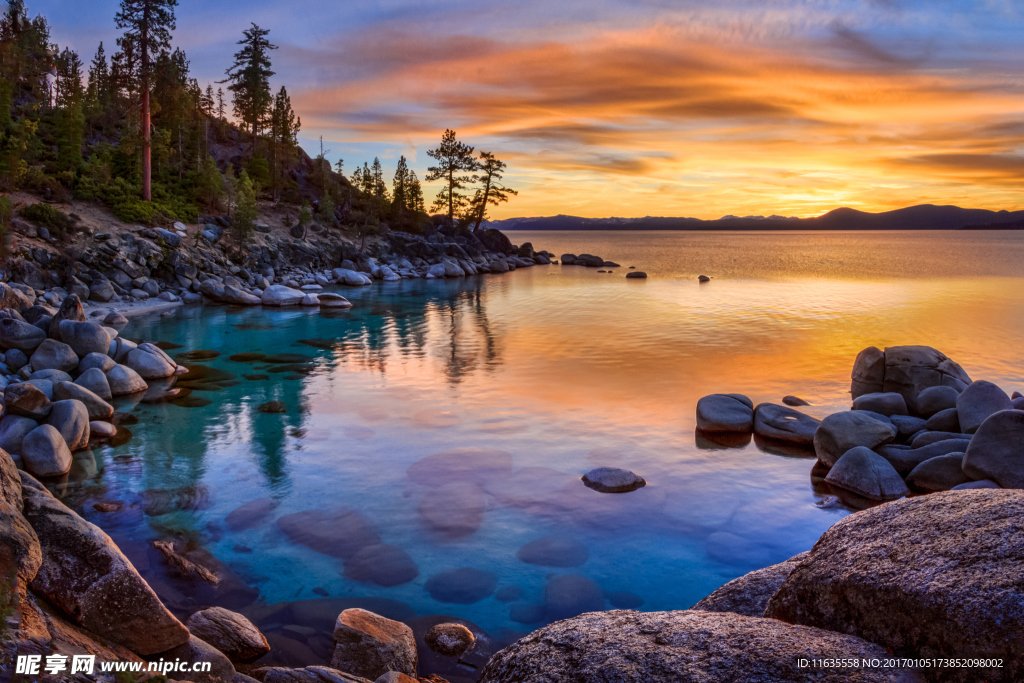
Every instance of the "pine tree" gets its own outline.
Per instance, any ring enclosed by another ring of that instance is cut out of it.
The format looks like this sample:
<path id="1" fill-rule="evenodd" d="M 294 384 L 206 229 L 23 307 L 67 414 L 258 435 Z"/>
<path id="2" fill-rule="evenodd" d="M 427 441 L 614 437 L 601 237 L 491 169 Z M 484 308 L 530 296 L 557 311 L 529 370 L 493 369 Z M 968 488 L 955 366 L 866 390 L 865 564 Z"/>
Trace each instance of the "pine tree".
<path id="1" fill-rule="evenodd" d="M 214 106 L 215 106 L 213 89 L 211 84 L 208 85 L 202 99 L 202 109 L 204 114 L 209 118 L 213 118 L 214 114 Z"/>
<path id="2" fill-rule="evenodd" d="M 408 208 L 408 191 L 409 171 L 406 159 L 403 154 L 399 160 L 393 180 L 393 205 L 399 214 Z"/>
<path id="3" fill-rule="evenodd" d="M 381 206 L 389 201 L 389 194 L 385 183 L 383 179 L 383 173 L 382 166 L 378 158 L 375 157 L 371 171 L 372 175 L 372 184 L 371 193 Z"/>
<path id="4" fill-rule="evenodd" d="M 273 100 L 268 79 L 275 74 L 270 68 L 271 64 L 269 52 L 278 48 L 265 38 L 270 32 L 253 23 L 250 28 L 243 32 L 244 38 L 236 43 L 243 47 L 234 55 L 235 63 L 226 71 L 227 79 L 221 83 L 230 83 L 228 88 L 233 94 L 234 113 L 251 132 L 254 152 L 258 135 L 268 119 Z"/>
<path id="5" fill-rule="evenodd" d="M 407 207 L 414 212 L 425 213 L 424 200 L 421 185 L 415 171 L 410 170 L 407 182 Z"/>
<path id="6" fill-rule="evenodd" d="M 478 168 L 483 172 L 474 178 L 475 182 L 480 182 L 483 186 L 476 191 L 473 201 L 474 212 L 476 221 L 473 230 L 479 230 L 480 226 L 486 215 L 486 209 L 488 204 L 496 206 L 509 200 L 509 195 L 518 195 L 517 191 L 502 185 L 501 182 L 506 164 L 498 159 L 491 152 L 481 152 Z"/>
<path id="7" fill-rule="evenodd" d="M 95 108 L 96 112 L 101 114 L 110 106 L 111 102 L 110 70 L 108 64 L 102 40 L 89 68 L 88 80 L 87 99 L 91 107 Z"/>
<path id="8" fill-rule="evenodd" d="M 301 120 L 295 116 L 286 88 L 282 87 L 274 99 L 274 104 L 271 116 L 271 174 L 274 197 L 278 198 L 287 168 L 295 162 L 297 148 L 297 136 L 301 126 Z"/>
<path id="9" fill-rule="evenodd" d="M 76 170 L 82 161 L 82 147 L 84 140 L 85 117 L 84 112 L 84 101 L 85 95 L 82 85 L 82 64 L 76 52 L 66 48 L 57 59 L 57 75 L 55 104 L 59 111 L 58 120 L 58 165 L 65 170 Z"/>
<path id="10" fill-rule="evenodd" d="M 459 191 L 473 180 L 472 176 L 463 174 L 477 170 L 477 163 L 473 155 L 473 147 L 457 141 L 455 130 L 445 130 L 440 146 L 427 152 L 428 156 L 438 161 L 438 165 L 428 168 L 427 182 L 442 180 L 446 183 L 436 198 L 431 210 L 442 210 L 446 208 L 449 219 L 454 221 L 455 215 L 468 206 L 468 197 Z"/>
<path id="11" fill-rule="evenodd" d="M 239 254 L 241 254 L 244 245 L 253 232 L 255 222 L 259 215 L 257 201 L 257 189 L 246 172 L 242 171 L 235 187 L 235 206 L 232 215 L 231 226 L 237 237 Z"/>
<path id="12" fill-rule="evenodd" d="M 142 164 L 143 182 L 143 200 L 151 201 L 151 149 L 150 78 L 151 56 L 170 47 L 170 32 L 176 28 L 174 10 L 177 5 L 177 0 L 121 0 L 120 10 L 115 18 L 117 28 L 125 30 L 125 38 L 137 44 L 140 64 L 141 118 L 140 124 L 143 142 L 143 160 Z"/>

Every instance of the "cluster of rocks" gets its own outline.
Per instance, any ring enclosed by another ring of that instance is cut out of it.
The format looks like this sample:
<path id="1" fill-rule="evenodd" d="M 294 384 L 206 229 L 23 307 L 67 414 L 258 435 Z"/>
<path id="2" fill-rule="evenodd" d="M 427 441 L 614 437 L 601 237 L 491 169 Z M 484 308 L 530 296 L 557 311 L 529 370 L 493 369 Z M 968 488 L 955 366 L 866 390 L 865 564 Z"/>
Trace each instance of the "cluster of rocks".
<path id="1" fill-rule="evenodd" d="M 984 488 L 1024 488 L 1024 398 L 1018 392 L 1010 396 L 993 383 L 983 380 L 973 381 L 960 366 L 935 349 L 923 346 L 901 346 L 880 350 L 872 346 L 858 354 L 852 373 L 852 410 L 832 414 L 820 421 L 785 405 L 761 404 L 755 408 L 749 399 L 739 394 L 706 396 L 697 403 L 697 429 L 709 434 L 753 432 L 763 437 L 813 448 L 817 460 L 811 477 L 829 485 L 854 507 L 901 498 L 911 492 L 921 494 L 949 490 Z"/>

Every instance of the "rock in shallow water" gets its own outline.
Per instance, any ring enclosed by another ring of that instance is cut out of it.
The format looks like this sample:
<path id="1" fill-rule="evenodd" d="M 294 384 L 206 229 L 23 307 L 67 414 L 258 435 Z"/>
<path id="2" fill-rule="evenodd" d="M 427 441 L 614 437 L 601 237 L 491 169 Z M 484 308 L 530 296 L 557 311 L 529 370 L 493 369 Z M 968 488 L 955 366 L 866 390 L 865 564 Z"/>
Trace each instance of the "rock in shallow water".
<path id="1" fill-rule="evenodd" d="M 405 550 L 396 546 L 384 544 L 375 544 L 361 549 L 344 562 L 344 574 L 347 578 L 364 583 L 372 583 L 384 587 L 393 587 L 410 582 L 419 575 L 418 567 Z"/>
<path id="2" fill-rule="evenodd" d="M 819 461 L 828 466 L 832 466 L 850 449 L 861 446 L 871 449 L 891 442 L 896 438 L 897 430 L 891 423 L 883 423 L 859 411 L 850 411 L 832 414 L 825 418 L 818 427 L 813 438 L 814 448 Z"/>
<path id="3" fill-rule="evenodd" d="M 425 587 L 433 599 L 439 602 L 454 604 L 474 604 L 492 595 L 497 585 L 497 575 L 491 572 L 470 568 L 461 568 L 443 572 L 432 577 L 426 582 Z"/>
<path id="4" fill-rule="evenodd" d="M 900 475 L 888 461 L 868 448 L 864 447 L 855 447 L 846 452 L 833 466 L 824 480 L 829 484 L 874 501 L 885 501 L 897 499 L 907 494 L 907 489 Z"/>
<path id="5" fill-rule="evenodd" d="M 214 647 L 234 662 L 239 662 L 253 659 L 269 651 L 270 647 L 262 633 L 245 616 L 220 607 L 211 607 L 191 614 L 185 625 L 191 633 Z"/>
<path id="6" fill-rule="evenodd" d="M 450 538 L 456 538 L 473 533 L 481 526 L 486 506 L 486 497 L 482 489 L 476 484 L 465 481 L 457 481 L 429 490 L 425 495 L 418 508 L 419 515 L 432 529 Z"/>
<path id="7" fill-rule="evenodd" d="M 39 477 L 59 476 L 68 472 L 71 468 L 72 458 L 71 452 L 60 432 L 51 425 L 45 424 L 35 428 L 23 438 L 21 450 L 21 456 L 27 470 Z"/>
<path id="8" fill-rule="evenodd" d="M 754 617 L 762 617 L 770 599 L 793 570 L 810 553 L 804 552 L 783 562 L 748 573 L 727 583 L 693 606 L 691 610 L 715 612 L 729 612 Z"/>
<path id="9" fill-rule="evenodd" d="M 345 609 L 338 617 L 334 631 L 335 650 L 330 664 L 334 668 L 374 680 L 388 671 L 395 671 L 415 676 L 418 661 L 415 638 L 412 629 L 403 624 L 362 609 Z"/>
<path id="10" fill-rule="evenodd" d="M 814 435 L 821 421 L 789 407 L 764 403 L 758 405 L 754 412 L 754 431 L 757 435 L 767 439 L 804 446 L 809 446 L 813 444 Z"/>
<path id="11" fill-rule="evenodd" d="M 148 384 L 134 370 L 127 366 L 118 364 L 109 370 L 106 374 L 112 396 L 116 396 L 129 395 L 148 390 Z"/>
<path id="12" fill-rule="evenodd" d="M 354 556 L 361 548 L 381 543 L 379 537 L 365 518 L 356 511 L 346 508 L 338 508 L 327 510 L 311 510 L 294 513 L 280 517 L 276 523 L 292 542 L 301 544 L 323 554 L 344 559 Z"/>
<path id="13" fill-rule="evenodd" d="M 442 623 L 432 627 L 425 633 L 425 642 L 431 651 L 446 657 L 458 657 L 472 647 L 475 641 L 473 633 L 464 625 L 453 623 Z"/>
<path id="14" fill-rule="evenodd" d="M 605 598 L 602 590 L 594 581 L 584 575 L 572 574 L 568 575 L 555 576 L 549 579 L 545 587 L 544 598 L 547 618 L 554 620 L 570 618 L 586 612 L 599 611 L 605 608 Z"/>
<path id="15" fill-rule="evenodd" d="M 544 627 L 499 652 L 487 663 L 479 683 L 587 683 L 605 681 L 619 683 L 655 683 L 759 681 L 770 683 L 918 683 L 923 680 L 916 672 L 900 669 L 843 669 L 834 673 L 800 666 L 799 660 L 826 657 L 886 658 L 885 649 L 852 636 L 818 629 L 797 627 L 772 620 L 731 614 L 698 611 L 652 612 L 611 611 L 584 615 Z"/>
<path id="16" fill-rule="evenodd" d="M 517 553 L 517 557 L 524 563 L 542 566 L 567 568 L 580 566 L 586 562 L 589 554 L 587 548 L 582 544 L 570 538 L 559 536 L 547 536 L 528 543 L 521 547 Z"/>
<path id="17" fill-rule="evenodd" d="M 698 401 L 696 410 L 697 428 L 705 432 L 750 432 L 753 426 L 753 402 L 745 396 L 738 394 L 713 394 L 702 398 Z"/>
<path id="18" fill-rule="evenodd" d="M 851 633 L 887 648 L 900 657 L 978 657 L 1002 659 L 1002 668 L 941 670 L 942 680 L 1007 682 L 1024 679 L 1024 658 L 1020 626 L 1024 617 L 1024 586 L 1020 572 L 1024 551 L 1019 521 L 1024 515 L 1024 492 L 999 490 L 960 490 L 906 499 L 847 516 L 831 527 L 814 546 L 809 557 L 793 571 L 769 603 L 766 616 L 793 623 Z M 929 678 L 941 679 L 936 671 Z"/>
<path id="19" fill-rule="evenodd" d="M 618 468 L 601 467 L 587 472 L 582 478 L 583 483 L 589 488 L 604 493 L 624 493 L 633 491 L 646 486 L 647 481 L 630 471 Z"/>

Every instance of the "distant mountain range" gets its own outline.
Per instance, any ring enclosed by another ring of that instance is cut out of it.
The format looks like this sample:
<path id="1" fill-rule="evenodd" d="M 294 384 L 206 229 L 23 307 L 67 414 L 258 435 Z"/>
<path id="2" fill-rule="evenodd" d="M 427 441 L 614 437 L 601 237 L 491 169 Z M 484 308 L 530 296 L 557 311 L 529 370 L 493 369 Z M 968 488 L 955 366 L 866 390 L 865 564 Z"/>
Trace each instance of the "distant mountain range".
<path id="1" fill-rule="evenodd" d="M 801 218 L 777 216 L 727 216 L 714 220 L 680 217 L 608 218 L 586 218 L 564 215 L 545 217 L 519 218 L 491 221 L 489 226 L 503 231 L 518 230 L 795 230 L 954 230 L 975 229 L 1024 230 L 1024 211 L 995 211 L 928 204 L 879 213 L 870 213 L 848 208 L 838 208 L 815 218 Z"/>

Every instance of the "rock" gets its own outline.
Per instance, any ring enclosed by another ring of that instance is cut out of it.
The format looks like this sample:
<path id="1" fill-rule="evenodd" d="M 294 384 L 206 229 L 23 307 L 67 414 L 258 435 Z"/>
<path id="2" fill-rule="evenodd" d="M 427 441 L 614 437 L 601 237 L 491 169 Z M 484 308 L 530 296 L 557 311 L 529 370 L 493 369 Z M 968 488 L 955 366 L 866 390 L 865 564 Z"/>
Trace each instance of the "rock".
<path id="1" fill-rule="evenodd" d="M 893 415 L 909 415 L 903 395 L 891 391 L 890 393 L 874 393 L 864 394 L 854 399 L 852 409 L 870 411 L 889 417 Z"/>
<path id="2" fill-rule="evenodd" d="M 862 497 L 877 501 L 886 501 L 896 499 L 907 495 L 907 489 L 900 475 L 887 460 L 866 447 L 860 446 L 849 449 L 835 462 L 825 479 L 828 484 L 854 493 Z"/>
<path id="3" fill-rule="evenodd" d="M 78 378 L 73 384 L 89 394 L 78 392 L 86 399 L 76 395 L 76 390 L 69 387 L 65 390 L 69 397 L 78 398 L 86 403 L 92 413 L 94 409 L 102 411 L 105 407 L 92 405 L 92 396 L 104 402 L 112 398 L 110 386 L 106 376 L 100 369 L 95 367 L 82 372 Z M 97 417 L 106 417 L 97 413 Z"/>
<path id="4" fill-rule="evenodd" d="M 362 548 L 344 563 L 344 575 L 348 578 L 365 583 L 372 583 L 384 587 L 393 587 L 410 582 L 419 575 L 418 567 L 405 550 L 396 546 L 383 544 L 377 544 Z"/>
<path id="5" fill-rule="evenodd" d="M 237 305 L 260 305 L 262 302 L 261 298 L 231 286 L 225 286 L 222 296 L 222 300 Z"/>
<path id="6" fill-rule="evenodd" d="M 372 284 L 372 280 L 364 274 L 355 271 L 351 269 L 341 268 L 335 268 L 332 272 L 335 279 L 339 284 L 343 284 L 351 286 L 362 286 Z"/>
<path id="7" fill-rule="evenodd" d="M 61 322 L 66 320 L 82 322 L 86 322 L 87 320 L 79 295 L 71 294 L 62 301 L 59 309 L 53 317 L 48 325 L 47 332 L 49 337 L 58 341 L 63 341 L 60 330 L 60 326 Z"/>
<path id="8" fill-rule="evenodd" d="M 270 401 L 265 403 L 264 403 L 257 407 L 258 412 L 266 414 L 282 414 L 287 413 L 287 406 L 281 401 Z"/>
<path id="9" fill-rule="evenodd" d="M 56 400 L 52 404 L 52 409 L 46 420 L 47 424 L 53 426 L 60 434 L 71 451 L 79 450 L 86 447 L 89 441 L 89 423 L 90 417 L 84 403 L 76 399 Z"/>
<path id="10" fill-rule="evenodd" d="M 924 431 L 915 435 L 911 440 L 912 447 L 916 449 L 924 447 L 938 442 L 950 440 L 961 440 L 966 442 L 971 440 L 972 436 L 956 432 L 938 432 Z"/>
<path id="11" fill-rule="evenodd" d="M 887 445 L 879 447 L 875 450 L 892 465 L 902 477 L 906 477 L 915 467 L 932 458 L 956 452 L 963 453 L 967 447 L 968 441 L 954 439 L 936 442 L 923 447 L 914 449 L 904 446 Z"/>
<path id="12" fill-rule="evenodd" d="M 618 468 L 603 467 L 594 469 L 583 475 L 582 480 L 587 487 L 603 493 L 623 493 L 633 491 L 646 486 L 647 481 L 630 471 Z"/>
<path id="13" fill-rule="evenodd" d="M 319 306 L 327 308 L 349 308 L 353 306 L 347 299 L 339 295 L 332 293 L 322 293 L 318 295 Z"/>
<path id="14" fill-rule="evenodd" d="M 989 489 L 1001 489 L 1001 487 L 995 482 L 991 480 L 979 480 L 977 481 L 972 481 L 954 486 L 951 490 L 955 491 L 960 490 Z"/>
<path id="15" fill-rule="evenodd" d="M 929 417 L 941 411 L 954 408 L 956 407 L 956 401 L 960 393 L 956 388 L 949 386 L 935 386 L 924 389 L 917 397 L 917 412 L 924 417 Z"/>
<path id="16" fill-rule="evenodd" d="M 883 423 L 858 411 L 851 411 L 832 414 L 825 418 L 818 427 L 813 438 L 813 443 L 818 460 L 827 466 L 833 466 L 841 456 L 851 449 L 860 446 L 870 449 L 892 442 L 896 438 L 897 430 L 891 423 Z"/>
<path id="17" fill-rule="evenodd" d="M 262 683 L 375 683 L 368 679 L 324 666 L 308 666 L 303 668 L 289 669 L 281 667 L 266 667 L 256 670 L 263 674 Z"/>
<path id="18" fill-rule="evenodd" d="M 885 378 L 885 353 L 873 346 L 861 351 L 857 356 L 853 365 L 851 392 L 854 399 L 866 394 L 882 392 Z"/>
<path id="19" fill-rule="evenodd" d="M 1008 410 L 998 412 L 988 417 L 979 428 L 967 447 L 962 465 L 964 473 L 972 479 L 979 480 L 989 479 L 995 481 L 1000 487 L 1008 489 L 1024 489 L 1024 411 Z"/>
<path id="20" fill-rule="evenodd" d="M 45 339 L 32 355 L 30 361 L 34 370 L 57 369 L 65 372 L 73 369 L 78 366 L 79 358 L 69 345 L 50 339 Z"/>
<path id="21" fill-rule="evenodd" d="M 380 538 L 366 519 L 356 511 L 343 507 L 327 510 L 308 510 L 285 515 L 276 520 L 276 525 L 294 542 L 304 545 L 318 552 L 331 556 L 346 559 L 353 557 L 363 547 L 380 544 Z"/>
<path id="22" fill-rule="evenodd" d="M 51 402 L 44 392 L 35 385 L 27 382 L 8 385 L 3 393 L 5 414 L 18 415 L 38 421 L 44 419 L 49 413 L 51 409 Z"/>
<path id="23" fill-rule="evenodd" d="M 917 492 L 929 493 L 949 490 L 961 484 L 971 481 L 962 469 L 963 453 L 954 452 L 946 455 L 934 457 L 924 461 L 913 469 L 907 477 L 906 482 L 911 489 Z"/>
<path id="24" fill-rule="evenodd" d="M 319 306 L 320 302 L 318 296 L 315 294 L 310 293 L 308 294 L 304 294 L 300 303 L 301 306 L 306 306 L 310 307 L 315 306 Z"/>
<path id="25" fill-rule="evenodd" d="M 812 405 L 804 399 L 791 395 L 786 395 L 782 400 L 783 404 L 794 407 L 807 406 Z"/>
<path id="26" fill-rule="evenodd" d="M 93 301 L 102 302 L 110 301 L 114 297 L 116 293 L 110 281 L 104 278 L 98 278 L 93 280 L 89 287 L 90 290 L 89 299 Z"/>
<path id="27" fill-rule="evenodd" d="M 157 228 L 153 231 L 157 234 L 157 242 L 162 243 L 173 249 L 179 247 L 181 244 L 181 237 L 177 233 L 161 228 Z"/>
<path id="28" fill-rule="evenodd" d="M 491 572 L 464 567 L 453 570 L 446 571 L 431 577 L 424 586 L 433 600 L 450 604 L 474 604 L 492 595 L 497 585 L 497 575 Z"/>
<path id="29" fill-rule="evenodd" d="M 121 337 L 112 341 L 108 349 L 107 355 L 118 363 L 124 363 L 129 353 L 139 345 Z"/>
<path id="30" fill-rule="evenodd" d="M 43 370 L 38 370 L 32 373 L 29 378 L 29 381 L 38 380 L 49 380 L 52 385 L 64 381 L 71 381 L 71 376 L 66 372 L 56 369 L 45 369 Z"/>
<path id="31" fill-rule="evenodd" d="M 39 328 L 26 322 L 12 318 L 0 319 L 0 346 L 3 350 L 14 349 L 30 354 L 47 338 L 46 333 Z"/>
<path id="32" fill-rule="evenodd" d="M 699 275 L 697 280 L 701 283 L 705 283 L 710 282 L 711 278 L 705 275 Z"/>
<path id="33" fill-rule="evenodd" d="M 68 445 L 58 430 L 49 424 L 44 424 L 35 428 L 24 437 L 22 444 L 21 457 L 27 470 L 38 477 L 48 477 L 66 474 L 70 469 L 72 461 L 72 456 Z"/>
<path id="34" fill-rule="evenodd" d="M 228 513 L 224 521 L 227 528 L 236 533 L 257 526 L 270 516 L 279 504 L 276 500 L 269 498 L 260 498 L 248 502 Z"/>
<path id="35" fill-rule="evenodd" d="M 1024 492 L 996 490 L 942 492 L 911 498 L 862 511 L 838 521 L 817 541 L 809 556 L 790 575 L 770 601 L 765 615 L 782 621 L 857 635 L 890 650 L 896 657 L 977 657 L 1002 659 L 1002 668 L 977 668 L 942 672 L 941 681 L 1018 681 L 1024 678 L 1024 651 L 1019 647 L 1024 609 L 1024 584 L 1019 573 L 1024 557 L 1019 521 L 1024 513 Z M 941 679 L 933 673 L 928 680 Z"/>
<path id="36" fill-rule="evenodd" d="M 272 285 L 265 289 L 261 298 L 263 305 L 270 306 L 286 306 L 299 304 L 306 295 L 299 290 L 282 285 Z"/>
<path id="37" fill-rule="evenodd" d="M 29 379 L 26 383 L 34 386 L 42 391 L 46 398 L 52 400 L 53 396 L 53 381 L 46 379 Z"/>
<path id="38" fill-rule="evenodd" d="M 974 434 L 987 417 L 997 412 L 1013 408 L 1012 401 L 1003 390 L 991 382 L 980 380 L 968 385 L 957 398 L 956 407 L 960 426 L 964 434 Z"/>
<path id="39" fill-rule="evenodd" d="M 0 420 L 0 449 L 7 453 L 20 456 L 22 452 L 22 444 L 25 437 L 39 425 L 35 420 L 14 414 L 5 414 Z"/>
<path id="40" fill-rule="evenodd" d="M 753 402 L 745 396 L 738 394 L 713 394 L 702 398 L 698 401 L 696 410 L 697 422 L 697 428 L 706 432 L 750 432 L 753 427 Z"/>
<path id="41" fill-rule="evenodd" d="M 570 538 L 559 536 L 547 536 L 528 543 L 521 547 L 517 553 L 519 560 L 525 563 L 541 566 L 567 568 L 580 566 L 585 563 L 589 555 L 587 548 L 582 544 Z"/>
<path id="42" fill-rule="evenodd" d="M 443 623 L 432 626 L 425 634 L 425 643 L 431 651 L 446 657 L 459 657 L 473 646 L 475 638 L 472 632 L 464 625 L 453 623 Z"/>
<path id="43" fill-rule="evenodd" d="M 1024 411 L 1024 397 L 1018 397 L 1012 399 L 1013 409 L 1018 410 Z"/>
<path id="44" fill-rule="evenodd" d="M 771 596 L 775 593 L 792 571 L 809 553 L 805 552 L 795 556 L 784 562 L 751 572 L 727 583 L 689 609 L 693 610 L 715 612 L 729 612 L 754 617 L 762 617 Z"/>
<path id="45" fill-rule="evenodd" d="M 181 299 L 170 291 L 164 291 L 159 294 L 157 298 L 163 301 L 172 302 L 177 302 Z M 170 312 L 162 314 L 165 318 Z"/>
<path id="46" fill-rule="evenodd" d="M 16 349 L 9 349 L 4 353 L 5 363 L 12 371 L 16 371 L 28 364 L 28 356 L 23 352 Z"/>
<path id="47" fill-rule="evenodd" d="M 331 667 L 373 680 L 389 671 L 395 671 L 415 677 L 418 659 L 415 640 L 412 629 L 403 624 L 362 609 L 345 609 L 338 617 L 334 632 L 335 649 L 331 661 Z"/>
<path id="48" fill-rule="evenodd" d="M 90 421 L 89 425 L 90 431 L 90 439 L 95 440 L 103 440 L 111 438 L 116 435 L 117 429 L 113 424 L 103 421 Z"/>
<path id="49" fill-rule="evenodd" d="M 929 417 L 924 426 L 926 430 L 938 432 L 960 433 L 961 431 L 958 412 L 956 408 L 948 408 L 940 411 Z"/>
<path id="50" fill-rule="evenodd" d="M 11 457 L 6 453 L 0 452 L 0 569 L 9 588 L 16 576 L 22 583 L 22 587 L 33 579 L 41 565 L 42 559 L 39 541 L 30 524 L 23 515 L 23 499 L 22 474 L 17 469 Z M 8 596 L 12 603 L 17 604 L 18 596 Z M 26 474 L 24 479 L 32 479 Z M 34 485 L 40 485 L 33 480 Z"/>
<path id="51" fill-rule="evenodd" d="M 90 369 L 96 368 L 105 373 L 114 367 L 116 363 L 112 358 L 106 355 L 106 350 L 102 353 L 91 353 L 82 358 L 79 364 L 79 372 L 84 373 Z"/>
<path id="52" fill-rule="evenodd" d="M 626 274 L 626 279 L 647 279 L 647 274 L 642 271 L 631 271 Z"/>
<path id="53" fill-rule="evenodd" d="M 228 658 L 221 652 L 210 644 L 194 635 L 190 635 L 185 643 L 161 654 L 160 659 L 164 661 L 180 661 L 188 673 L 189 680 L 193 683 L 226 683 L 234 681 L 236 674 L 234 667 Z M 199 672 L 193 672 L 190 665 L 195 665 L 199 663 L 207 663 L 211 666 L 209 671 Z"/>
<path id="54" fill-rule="evenodd" d="M 920 418 L 909 416 L 895 415 L 890 418 L 890 422 L 897 428 L 897 440 L 905 440 L 926 428 L 926 421 Z"/>
<path id="55" fill-rule="evenodd" d="M 919 683 L 924 680 L 913 670 L 893 668 L 820 669 L 801 666 L 801 661 L 823 657 L 885 659 L 889 654 L 881 647 L 849 635 L 813 628 L 802 628 L 772 620 L 729 613 L 728 612 L 686 611 L 649 613 L 617 611 L 587 614 L 541 628 L 495 654 L 484 669 L 478 683 L 591 683 L 731 683 L 735 681 L 774 683 Z"/>
<path id="56" fill-rule="evenodd" d="M 60 323 L 60 333 L 62 341 L 70 346 L 80 358 L 90 353 L 107 353 L 111 340 L 109 333 L 100 324 L 65 320 Z"/>
<path id="57" fill-rule="evenodd" d="M 386 673 L 377 679 L 372 683 L 420 683 L 420 681 L 425 681 L 429 683 L 433 681 L 437 681 L 446 683 L 445 680 L 435 675 L 430 678 L 424 678 L 418 679 L 399 672 L 392 671 Z"/>
<path id="58" fill-rule="evenodd" d="M 418 507 L 418 511 L 422 519 L 434 530 L 450 538 L 461 537 L 475 532 L 481 525 L 486 507 L 486 498 L 482 489 L 474 483 L 455 481 L 428 491 Z"/>
<path id="59" fill-rule="evenodd" d="M 754 412 L 754 432 L 758 435 L 765 438 L 797 445 L 808 446 L 813 445 L 814 435 L 821 421 L 791 408 L 774 404 L 764 403 L 758 405 Z"/>
<path id="60" fill-rule="evenodd" d="M 124 325 L 128 323 L 128 319 L 121 314 L 115 311 L 112 311 L 104 317 L 103 322 L 106 325 Z"/>
<path id="61" fill-rule="evenodd" d="M 604 593 L 599 586 L 586 576 L 575 574 L 550 577 L 545 587 L 545 608 L 548 618 L 552 620 L 566 619 L 587 612 L 603 610 L 605 605 Z"/>
<path id="62" fill-rule="evenodd" d="M 131 368 L 123 365 L 118 364 L 106 373 L 106 378 L 110 386 L 111 393 L 114 397 L 124 395 L 132 394 L 147 390 L 148 386 L 144 380 Z"/>
<path id="63" fill-rule="evenodd" d="M 142 379 L 158 379 L 172 376 L 175 372 L 176 364 L 167 354 L 153 344 L 143 343 L 128 353 L 125 364 L 139 375 Z"/>
<path id="64" fill-rule="evenodd" d="M 270 646 L 261 632 L 245 616 L 220 607 L 212 607 L 194 612 L 184 624 L 190 633 L 213 646 L 233 662 L 241 662 L 254 659 L 270 651 Z"/>
<path id="65" fill-rule="evenodd" d="M 924 346 L 900 346 L 885 348 L 885 378 L 882 391 L 900 393 L 905 399 L 908 409 L 913 413 L 918 413 L 916 400 L 918 395 L 927 388 L 937 386 L 949 386 L 962 391 L 972 380 L 961 367 L 943 354 L 930 347 Z"/>

